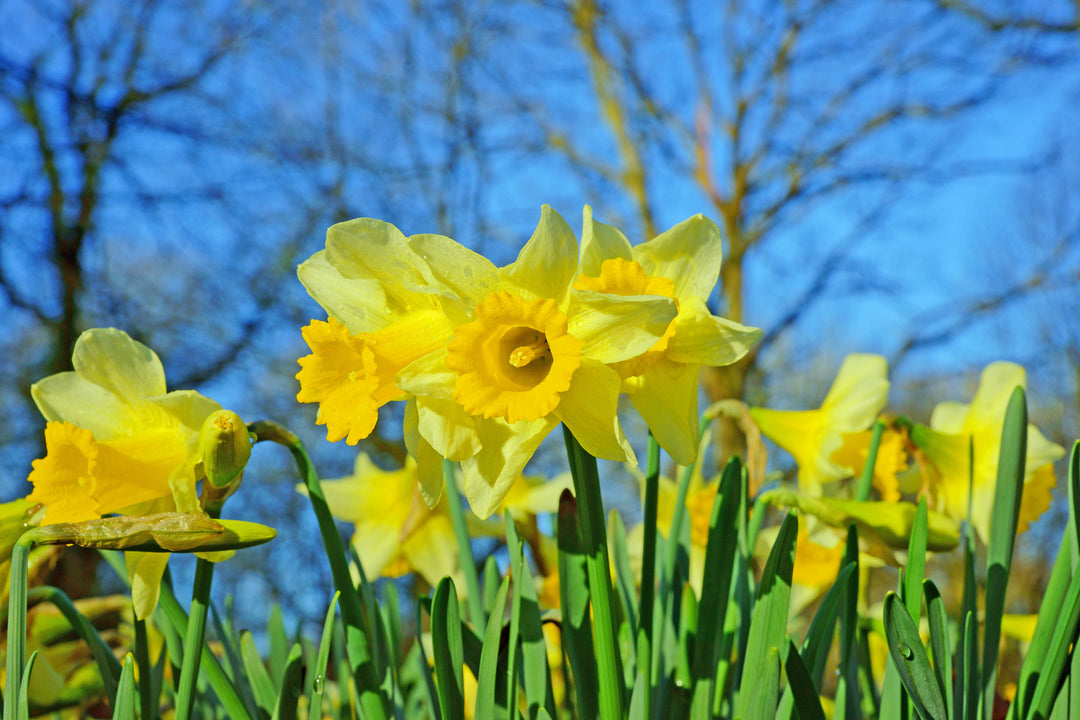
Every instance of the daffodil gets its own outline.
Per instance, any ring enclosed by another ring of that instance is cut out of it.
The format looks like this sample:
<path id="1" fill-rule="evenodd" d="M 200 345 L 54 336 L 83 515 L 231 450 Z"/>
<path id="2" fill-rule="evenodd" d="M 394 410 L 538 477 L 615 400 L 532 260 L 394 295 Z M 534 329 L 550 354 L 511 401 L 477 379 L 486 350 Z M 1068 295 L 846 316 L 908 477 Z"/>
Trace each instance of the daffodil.
<path id="1" fill-rule="evenodd" d="M 417 459 L 421 493 L 433 505 L 442 490 L 442 458 L 462 463 L 465 493 L 474 512 L 483 519 L 496 509 L 544 437 L 561 421 L 591 455 L 629 462 L 635 458 L 615 416 L 622 378 L 608 366 L 642 354 L 662 337 L 676 312 L 674 300 L 659 296 L 620 297 L 571 287 L 577 273 L 578 242 L 560 215 L 545 206 L 538 227 L 513 264 L 501 268 L 450 239 L 436 235 L 404 236 L 389 224 L 363 219 L 330 228 L 326 249 L 300 268 L 307 289 L 338 323 L 332 327 L 310 326 L 307 335 L 314 353 L 302 361 L 300 400 L 320 402 L 320 421 L 328 426 L 329 436 L 354 442 L 372 431 L 380 404 L 406 397 L 404 433 L 408 450 Z"/>
<path id="2" fill-rule="evenodd" d="M 688 465 L 695 460 L 698 444 L 698 417 L 699 373 L 702 365 L 725 366 L 740 360 L 761 335 L 761 331 L 711 314 L 706 304 L 719 278 L 721 262 L 721 235 L 715 224 L 700 214 L 690 218 L 649 241 L 633 247 L 619 230 L 594 220 L 590 208 L 585 207 L 581 257 L 575 288 L 622 296 L 659 296 L 674 299 L 678 311 L 661 338 L 644 352 L 612 365 L 623 380 L 623 387 L 659 443 L 679 465 Z"/>
<path id="3" fill-rule="evenodd" d="M 820 408 L 816 410 L 792 411 L 752 408 L 751 413 L 761 432 L 790 453 L 798 464 L 798 484 L 801 492 L 812 495 L 820 495 L 824 484 L 853 476 L 853 467 L 838 463 L 833 454 L 844 445 L 844 435 L 868 430 L 886 403 L 889 385 L 885 359 L 878 355 L 852 354 L 845 359 L 835 380 Z"/>
<path id="4" fill-rule="evenodd" d="M 85 331 L 77 340 L 72 356 L 74 370 L 52 375 L 31 386 L 32 397 L 47 422 L 45 431 L 46 457 L 34 461 L 29 478 L 34 488 L 26 500 L 46 506 L 41 525 L 89 520 L 113 513 L 144 515 L 166 511 L 201 513 L 195 486 L 200 477 L 199 432 L 206 417 L 221 409 L 217 403 L 192 390 L 167 392 L 163 368 L 155 353 L 120 330 L 109 328 Z M 169 554 L 129 552 L 126 556 L 136 614 L 146 618 L 156 605 L 160 580 Z"/>
<path id="5" fill-rule="evenodd" d="M 365 452 L 356 457 L 353 473 L 349 476 L 323 482 L 322 486 L 330 511 L 335 517 L 354 524 L 352 543 L 367 577 L 398 577 L 410 572 L 417 573 L 434 587 L 445 575 L 455 577 L 457 588 L 465 586 L 460 574 L 456 539 L 444 499 L 431 509 L 418 493 L 416 462 L 410 456 L 401 469 L 386 471 L 376 466 Z M 297 491 L 306 494 L 306 486 L 297 484 Z"/>
<path id="6" fill-rule="evenodd" d="M 872 484 L 879 492 L 882 500 L 892 502 L 901 499 L 901 489 L 898 477 L 908 469 L 908 457 L 906 431 L 890 425 L 883 430 L 875 462 Z M 854 476 L 861 476 L 868 457 L 872 431 L 865 430 L 860 432 L 843 434 L 842 446 L 832 453 L 830 460 L 843 467 L 850 468 Z"/>
<path id="7" fill-rule="evenodd" d="M 1009 398 L 1016 387 L 1026 387 L 1026 372 L 1022 366 L 1008 362 L 995 362 L 985 368 L 971 403 L 944 402 L 937 405 L 931 416 L 929 428 L 917 424 L 912 431 L 912 440 L 919 449 L 924 482 L 942 511 L 959 521 L 967 518 L 969 478 L 971 485 L 971 521 L 982 542 L 988 542 L 996 481 L 1002 429 Z M 1064 455 L 1064 448 L 1046 439 L 1034 425 L 1029 424 L 1027 431 L 1026 473 L 1020 511 L 1018 532 L 1023 532 L 1049 507 L 1055 479 L 1053 463 Z M 969 452 L 974 456 L 974 468 L 969 462 Z"/>

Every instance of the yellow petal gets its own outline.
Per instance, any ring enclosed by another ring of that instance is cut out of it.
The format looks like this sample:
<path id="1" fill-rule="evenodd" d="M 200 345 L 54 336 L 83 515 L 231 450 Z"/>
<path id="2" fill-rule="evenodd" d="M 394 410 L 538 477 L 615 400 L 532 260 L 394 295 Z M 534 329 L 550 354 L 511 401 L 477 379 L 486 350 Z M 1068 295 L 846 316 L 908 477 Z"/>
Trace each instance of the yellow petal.
<path id="1" fill-rule="evenodd" d="M 402 545 L 402 552 L 409 566 L 419 574 L 433 587 L 444 577 L 454 575 L 458 568 L 458 555 L 456 538 L 449 517 L 442 514 L 432 514 L 405 539 Z"/>
<path id="2" fill-rule="evenodd" d="M 698 414 L 699 366 L 676 363 L 661 357 L 640 375 L 627 381 L 630 399 L 659 443 L 678 465 L 689 466 L 697 456 L 698 442 Z"/>
<path id="3" fill-rule="evenodd" d="M 74 372 L 63 372 L 46 377 L 31 386 L 31 395 L 40 412 L 50 422 L 66 422 L 94 431 L 101 441 L 134 434 L 140 426 L 139 414 L 133 411 L 132 406 L 110 391 L 81 377 Z"/>
<path id="4" fill-rule="evenodd" d="M 396 376 L 395 383 L 404 392 L 411 395 L 452 399 L 458 374 L 446 366 L 447 349 L 443 347 L 420 358 L 403 368 Z"/>
<path id="5" fill-rule="evenodd" d="M 164 371 L 156 354 L 146 346 L 134 340 L 124 332 L 113 328 L 89 330 L 81 334 L 75 345 L 72 358 L 74 370 L 81 377 L 112 392 L 128 403 L 134 403 L 145 398 L 164 394 L 166 390 Z"/>
<path id="6" fill-rule="evenodd" d="M 1038 520 L 1049 507 L 1053 500 L 1052 491 L 1056 483 L 1055 471 L 1052 464 L 1046 464 L 1030 473 L 1023 487 L 1018 524 L 1017 534 L 1026 532 L 1032 523 Z"/>
<path id="7" fill-rule="evenodd" d="M 419 433 L 441 457 L 457 462 L 480 451 L 480 439 L 476 432 L 474 419 L 456 401 L 437 398 L 417 397 L 417 404 Z"/>
<path id="8" fill-rule="evenodd" d="M 745 326 L 723 318 L 711 315 L 703 302 L 697 299 L 680 304 L 679 316 L 675 321 L 675 330 L 666 350 L 667 357 L 672 361 L 717 367 L 731 364 L 742 358 L 762 335 L 760 329 Z"/>
<path id="9" fill-rule="evenodd" d="M 979 384 L 971 404 L 969 414 L 970 422 L 978 426 L 987 425 L 996 427 L 999 432 L 1003 424 L 1004 413 L 1011 395 L 1017 386 L 1026 388 L 1026 372 L 1022 366 L 1009 362 L 995 362 L 990 364 L 982 371 Z M 969 430 L 976 430 L 973 426 Z"/>
<path id="10" fill-rule="evenodd" d="M 675 297 L 679 299 L 698 298 L 706 300 L 713 291 L 719 277 L 722 255 L 720 231 L 712 221 L 702 215 L 695 215 L 647 242 L 634 247 L 633 256 L 650 276 L 669 278 L 675 283 Z"/>
<path id="11" fill-rule="evenodd" d="M 170 420 L 174 420 L 181 426 L 178 431 L 186 434 L 197 435 L 207 417 L 223 409 L 217 402 L 193 390 L 177 390 L 155 398 L 151 398 L 150 402 L 163 410 Z"/>
<path id="12" fill-rule="evenodd" d="M 825 416 L 820 410 L 786 411 L 761 408 L 751 408 L 751 415 L 762 433 L 792 455 L 798 466 L 798 482 L 800 490 L 811 495 L 820 495 L 822 484 L 837 479 L 844 474 L 843 468 L 827 461 L 828 454 L 819 462 L 821 455 L 819 451 L 826 431 Z"/>
<path id="13" fill-rule="evenodd" d="M 157 605 L 160 589 L 160 583 L 170 555 L 166 553 L 142 552 L 125 552 L 125 561 L 130 582 L 133 605 L 137 619 L 144 620 L 150 616 Z"/>
<path id="14" fill-rule="evenodd" d="M 633 259 L 631 244 L 618 229 L 594 220 L 591 206 L 585 205 L 583 213 L 583 226 L 579 266 L 579 274 L 587 276 L 599 276 L 605 259 L 620 258 L 628 261 Z"/>
<path id="15" fill-rule="evenodd" d="M 356 551 L 367 577 L 376 578 L 381 576 L 399 577 L 409 570 L 404 563 L 397 562 L 400 552 L 399 536 L 395 529 L 380 523 L 357 524 L 351 543 Z"/>
<path id="16" fill-rule="evenodd" d="M 433 276 L 443 287 L 464 304 L 474 306 L 500 287 L 497 268 L 486 258 L 447 237 L 429 234 L 421 234 L 409 237 L 408 243 L 427 264 Z"/>
<path id="17" fill-rule="evenodd" d="M 573 289 L 568 320 L 568 332 L 586 343 L 582 351 L 585 356 L 607 363 L 616 363 L 644 353 L 654 346 L 664 335 L 677 313 L 676 304 L 670 299 L 644 295 L 613 298 L 612 296 L 586 290 Z"/>
<path id="18" fill-rule="evenodd" d="M 28 478 L 35 488 L 27 498 L 29 502 L 45 504 L 47 510 L 41 524 L 47 525 L 59 522 L 78 522 L 100 517 L 100 504 L 93 494 L 92 468 L 97 464 L 98 444 L 91 432 L 68 423 L 50 422 L 45 429 L 46 457 L 32 462 L 32 470 Z"/>
<path id="19" fill-rule="evenodd" d="M 173 495 L 170 480 L 173 473 L 185 463 L 186 447 L 183 436 L 171 431 L 146 432 L 134 437 L 99 444 L 98 462 L 94 472 L 94 493 L 100 504 L 99 510 L 101 514 L 112 513 L 137 503 L 145 502 Z M 192 475 L 191 482 L 193 487 L 195 481 Z M 190 511 L 186 508 L 180 512 Z"/>
<path id="20" fill-rule="evenodd" d="M 327 232 L 326 259 L 343 277 L 377 281 L 385 294 L 386 306 L 392 314 L 404 316 L 413 311 L 436 308 L 437 302 L 429 292 L 435 281 L 425 261 L 410 247 L 406 238 L 395 226 L 379 220 L 363 218 L 333 225 Z"/>
<path id="21" fill-rule="evenodd" d="M 883 356 L 867 354 L 851 354 L 846 357 L 822 406 L 822 410 L 828 414 L 828 423 L 841 432 L 857 432 L 870 427 L 887 402 L 889 383 L 887 379 L 887 365 Z"/>
<path id="22" fill-rule="evenodd" d="M 519 422 L 511 425 L 499 419 L 477 420 L 477 428 L 483 448 L 477 454 L 461 462 L 465 494 L 474 513 L 482 519 L 486 518 L 498 507 L 517 478 L 542 441 L 559 422 L 556 418 L 549 416 L 536 420 Z"/>
<path id="23" fill-rule="evenodd" d="M 444 483 L 443 458 L 421 435 L 419 429 L 419 413 L 417 407 L 417 398 L 409 398 L 406 404 L 403 422 L 403 434 L 407 450 L 410 456 L 415 458 L 417 469 L 417 481 L 419 492 L 428 507 L 433 508 L 439 501 L 442 495 Z"/>
<path id="24" fill-rule="evenodd" d="M 548 205 L 544 205 L 539 223 L 531 238 L 521 250 L 516 261 L 508 266 L 499 270 L 500 279 L 512 291 L 528 299 L 550 298 L 563 308 L 566 293 L 576 273 L 578 250 L 576 238 L 564 219 Z"/>
<path id="25" fill-rule="evenodd" d="M 571 378 L 581 362 L 581 350 L 584 342 L 567 333 L 567 318 L 550 299 L 527 300 L 520 296 L 500 291 L 491 295 L 476 307 L 477 321 L 456 328 L 454 338 L 447 345 L 446 367 L 457 373 L 453 397 L 469 414 L 505 420 L 510 423 L 541 418 L 552 412 L 571 383 Z"/>
<path id="26" fill-rule="evenodd" d="M 298 267 L 298 277 L 312 298 L 324 308 L 328 316 L 333 317 L 341 322 L 355 335 L 365 332 L 374 332 L 392 323 L 401 316 L 388 306 L 385 292 L 377 280 L 360 277 L 344 277 L 327 259 L 325 250 L 321 250 Z"/>
<path id="27" fill-rule="evenodd" d="M 949 434 L 960 434 L 964 432 L 969 412 L 969 405 L 957 402 L 942 402 L 935 406 L 931 414 L 929 426 L 936 431 Z"/>
<path id="28" fill-rule="evenodd" d="M 633 451 L 620 426 L 617 415 L 618 397 L 622 383 L 618 374 L 600 362 L 586 358 L 574 375 L 569 390 L 563 393 L 554 413 L 568 428 L 585 450 L 595 457 L 624 462 L 636 463 Z"/>

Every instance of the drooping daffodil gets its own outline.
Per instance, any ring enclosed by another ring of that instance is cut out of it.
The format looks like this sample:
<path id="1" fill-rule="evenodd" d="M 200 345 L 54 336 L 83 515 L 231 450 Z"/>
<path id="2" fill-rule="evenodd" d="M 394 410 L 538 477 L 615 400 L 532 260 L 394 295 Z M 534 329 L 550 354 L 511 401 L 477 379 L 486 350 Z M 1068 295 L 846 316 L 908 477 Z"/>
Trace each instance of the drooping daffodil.
<path id="1" fill-rule="evenodd" d="M 51 375 L 31 386 L 32 397 L 47 422 L 45 431 L 46 457 L 33 461 L 29 479 L 34 488 L 26 500 L 46 506 L 41 525 L 90 520 L 109 514 L 145 515 L 169 511 L 202 513 L 195 487 L 202 473 L 198 438 L 205 419 L 222 408 L 216 402 L 192 390 L 167 392 L 162 364 L 154 352 L 116 328 L 90 329 L 77 338 L 72 359 L 74 370 Z M 168 553 L 127 552 L 126 559 L 137 617 L 146 618 L 156 605 L 160 580 L 168 559 Z"/>
<path id="2" fill-rule="evenodd" d="M 330 437 L 355 442 L 373 430 L 378 407 L 393 399 L 408 398 L 404 422 L 405 445 L 417 460 L 421 493 L 433 505 L 442 491 L 442 458 L 462 463 L 465 493 L 474 512 L 483 519 L 497 508 L 544 437 L 561 421 L 590 454 L 611 460 L 635 460 L 615 415 L 622 378 L 608 366 L 643 353 L 662 337 L 676 312 L 674 300 L 660 296 L 619 297 L 571 287 L 577 273 L 578 248 L 574 234 L 559 215 L 545 205 L 538 227 L 512 264 L 501 268 L 450 239 L 439 235 L 404 236 L 390 224 L 363 219 L 335 225 L 328 233 L 327 249 L 301 266 L 301 277 L 311 293 L 344 328 L 306 332 L 313 354 L 302 360 L 300 400 L 317 401 Z"/>
<path id="3" fill-rule="evenodd" d="M 466 587 L 459 569 L 456 537 L 443 499 L 431 509 L 419 495 L 416 462 L 409 456 L 401 469 L 387 471 L 377 467 L 366 453 L 358 453 L 352 475 L 337 479 L 322 481 L 322 486 L 330 511 L 336 518 L 355 524 L 352 544 L 368 577 L 399 577 L 409 572 L 416 572 L 434 587 L 444 576 L 453 576 L 457 587 Z M 306 495 L 306 487 L 301 484 L 295 488 Z"/>
<path id="4" fill-rule="evenodd" d="M 720 231 L 713 222 L 701 215 L 693 216 L 645 243 L 633 246 L 618 229 L 593 220 L 591 208 L 584 209 L 581 257 L 575 288 L 623 296 L 657 295 L 674 299 L 678 312 L 662 336 L 649 350 L 612 365 L 623 379 L 623 388 L 659 443 L 678 464 L 686 466 L 695 460 L 698 444 L 698 420 L 699 371 L 702 365 L 725 366 L 740 360 L 760 337 L 762 331 L 713 315 L 706 304 L 719 278 L 722 256 Z"/>
<path id="5" fill-rule="evenodd" d="M 790 411 L 752 407 L 751 414 L 761 432 L 790 453 L 798 464 L 798 485 L 802 493 L 820 496 L 824 484 L 853 476 L 853 468 L 838 463 L 833 454 L 843 446 L 845 435 L 865 431 L 870 427 L 886 404 L 889 386 L 886 361 L 882 356 L 870 354 L 852 354 L 846 357 L 821 407 L 815 410 Z"/>
<path id="6" fill-rule="evenodd" d="M 944 402 L 937 405 L 931 415 L 930 426 L 914 425 L 910 436 L 919 450 L 920 470 L 938 509 L 959 521 L 967 518 L 969 478 L 971 483 L 971 522 L 981 540 L 988 543 L 1002 432 L 1009 398 L 1016 387 L 1026 387 L 1026 372 L 1022 366 L 1009 362 L 995 362 L 985 368 L 971 403 Z M 1032 423 L 1027 428 L 1026 471 L 1017 532 L 1024 532 L 1050 505 L 1055 478 L 1053 463 L 1065 454 L 1064 448 L 1046 439 Z M 974 468 L 969 462 L 969 452 L 974 456 Z"/>

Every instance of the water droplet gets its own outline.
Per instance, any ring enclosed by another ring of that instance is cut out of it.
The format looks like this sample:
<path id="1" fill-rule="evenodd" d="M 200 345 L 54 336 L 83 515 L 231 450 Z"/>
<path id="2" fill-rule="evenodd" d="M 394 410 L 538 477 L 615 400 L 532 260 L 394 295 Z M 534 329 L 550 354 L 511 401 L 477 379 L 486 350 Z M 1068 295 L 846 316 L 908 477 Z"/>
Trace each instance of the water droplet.
<path id="1" fill-rule="evenodd" d="M 324 675 L 315 675 L 313 682 L 313 692 L 318 693 L 322 692 L 324 680 Z"/>
<path id="2" fill-rule="evenodd" d="M 900 643 L 899 648 L 901 655 L 907 660 L 912 660 L 914 657 L 914 653 L 913 649 L 904 643 Z"/>

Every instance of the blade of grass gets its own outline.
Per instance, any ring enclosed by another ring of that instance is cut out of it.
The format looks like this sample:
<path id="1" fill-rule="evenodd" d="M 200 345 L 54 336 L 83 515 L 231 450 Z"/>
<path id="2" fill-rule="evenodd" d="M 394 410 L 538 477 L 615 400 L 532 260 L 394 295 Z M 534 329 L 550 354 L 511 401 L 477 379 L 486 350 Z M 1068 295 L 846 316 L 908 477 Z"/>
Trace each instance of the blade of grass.
<path id="1" fill-rule="evenodd" d="M 594 718 L 598 716 L 598 685 L 589 604 L 588 576 L 585 561 L 576 501 L 569 490 L 564 490 L 560 498 L 557 526 L 557 539 L 559 551 L 558 565 L 560 584 L 560 601 L 562 612 L 562 626 L 563 646 L 575 685 L 575 700 L 579 718 Z"/>
<path id="2" fill-rule="evenodd" d="M 334 629 L 335 612 L 340 598 L 340 593 L 336 591 L 329 605 L 325 618 L 319 646 L 316 654 L 311 682 L 311 697 L 309 705 L 309 720 L 319 720 L 322 716 L 322 708 L 325 691 L 327 667 L 329 660 Z"/>
<path id="3" fill-rule="evenodd" d="M 623 679 L 614 612 L 613 592 L 607 546 L 604 514 L 600 490 L 596 459 L 584 450 L 564 424 L 564 436 L 575 488 L 575 498 L 578 503 L 582 542 L 584 547 L 594 622 L 594 635 L 598 676 L 600 717 L 606 720 L 622 720 L 624 714 Z"/>
<path id="4" fill-rule="evenodd" d="M 432 599 L 431 612 L 431 630 L 436 683 L 440 709 L 444 720 L 465 720 L 463 685 L 463 656 L 460 614 L 455 586 L 451 578 L 445 576 L 437 585 Z"/>
<path id="5" fill-rule="evenodd" d="M 982 716 L 988 720 L 992 711 L 996 687 L 998 650 L 1006 591 L 1016 535 L 1025 473 L 1027 434 L 1027 413 L 1024 390 L 1018 386 L 1010 397 L 1003 426 L 998 465 L 997 481 L 992 512 L 988 547 L 981 690 Z"/>
<path id="6" fill-rule="evenodd" d="M 503 579 L 493 599 L 481 653 L 479 672 L 477 678 L 476 717 L 497 720 L 508 717 L 506 706 L 498 701 L 506 695 L 499 692 L 500 679 L 499 666 L 500 657 L 506 659 L 502 641 L 504 624 L 503 619 L 508 598 L 509 577 Z"/>
<path id="7" fill-rule="evenodd" d="M 654 606 L 656 587 L 657 522 L 660 466 L 660 447 L 654 436 L 649 431 L 645 477 L 645 489 L 643 501 L 643 524 L 644 532 L 639 609 L 639 629 L 637 643 L 637 672 L 645 677 L 645 682 L 635 681 L 635 693 L 640 686 L 640 695 L 636 698 L 642 713 L 652 706 L 652 651 Z"/>
<path id="8" fill-rule="evenodd" d="M 478 635 L 484 636 L 486 621 L 486 615 L 484 609 L 480 583 L 465 516 L 462 499 L 456 481 L 453 462 L 443 459 L 444 491 L 456 541 L 460 565 L 466 584 L 466 601 L 469 613 L 469 619 Z"/>
<path id="9" fill-rule="evenodd" d="M 735 716 L 747 718 L 764 712 L 768 694 L 762 692 L 761 684 L 771 682 L 770 673 L 776 674 L 778 684 L 779 664 L 778 649 L 785 646 L 786 630 L 798 527 L 796 512 L 790 511 L 784 519 L 764 568 L 751 615 L 745 665 L 735 704 Z M 774 698 L 767 708 L 770 717 L 775 714 L 778 698 Z"/>
<path id="10" fill-rule="evenodd" d="M 115 699 L 113 703 L 114 711 L 112 716 L 114 720 L 136 720 L 136 693 L 134 677 L 134 658 L 129 652 L 125 657 L 117 688 Z"/>
<path id="11" fill-rule="evenodd" d="M 303 693 L 303 677 L 304 671 L 303 652 L 300 644 L 293 644 L 286 657 L 286 661 L 277 677 L 278 697 L 271 720 L 297 720 L 298 714 L 298 702 Z"/>
<path id="12" fill-rule="evenodd" d="M 938 681 L 923 645 L 916 623 L 896 593 L 890 592 L 886 596 L 883 612 L 885 630 L 891 656 L 900 677 L 920 716 L 925 720 L 946 720 L 946 712 L 943 698 L 938 685 Z"/>
<path id="13" fill-rule="evenodd" d="M 799 720 L 826 720 L 816 686 L 794 643 L 789 638 L 784 664 L 794 705 Z"/>
<path id="14" fill-rule="evenodd" d="M 931 651 L 935 676 L 943 701 L 946 712 L 950 712 L 953 707 L 952 676 L 952 650 L 948 632 L 948 620 L 945 604 L 935 584 L 929 579 L 925 579 L 923 585 L 927 611 Z"/>

